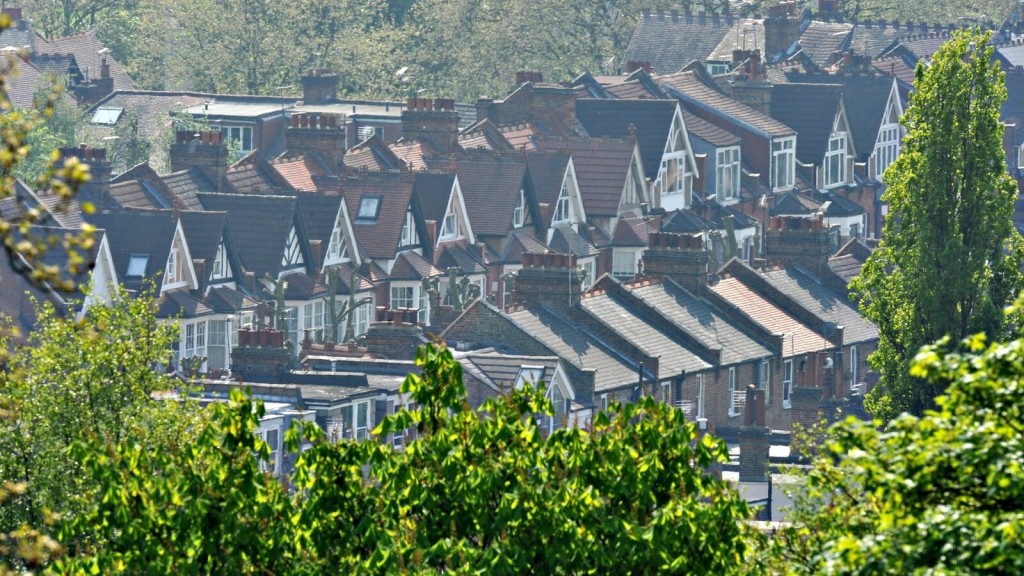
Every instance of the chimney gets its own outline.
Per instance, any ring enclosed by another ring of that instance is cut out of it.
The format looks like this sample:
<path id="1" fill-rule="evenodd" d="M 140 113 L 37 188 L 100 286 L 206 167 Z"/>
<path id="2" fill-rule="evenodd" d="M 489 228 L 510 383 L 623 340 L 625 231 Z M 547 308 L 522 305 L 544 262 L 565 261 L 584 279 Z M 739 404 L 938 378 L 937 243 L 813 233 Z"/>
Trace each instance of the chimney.
<path id="1" fill-rule="evenodd" d="M 698 287 L 707 284 L 709 256 L 700 234 L 682 234 L 658 232 L 650 232 L 648 238 L 648 246 L 643 255 L 643 272 L 645 276 L 659 276 L 671 279 L 690 291 L 696 291 Z"/>
<path id="2" fill-rule="evenodd" d="M 837 16 L 840 11 L 839 0 L 818 0 L 818 16 Z"/>
<path id="3" fill-rule="evenodd" d="M 806 431 L 818 424 L 822 417 L 821 404 L 823 397 L 823 391 L 820 385 L 824 382 L 823 365 L 826 354 L 813 352 L 804 356 L 795 358 L 796 369 L 794 386 L 791 393 L 792 423 Z"/>
<path id="4" fill-rule="evenodd" d="M 515 84 L 518 86 L 528 82 L 533 83 L 543 83 L 543 73 L 538 71 L 517 71 L 515 77 Z"/>
<path id="5" fill-rule="evenodd" d="M 768 266 L 781 266 L 798 265 L 815 274 L 821 271 L 827 264 L 831 251 L 831 244 L 829 236 L 829 229 L 824 226 L 822 215 L 811 218 L 788 216 L 775 216 L 770 218 L 765 238 L 766 246 L 765 258 Z"/>
<path id="6" fill-rule="evenodd" d="M 313 69 L 308 75 L 302 77 L 303 95 L 303 103 L 307 105 L 333 100 L 337 98 L 337 88 L 338 78 L 336 74 L 325 68 Z"/>
<path id="7" fill-rule="evenodd" d="M 518 271 L 514 287 L 513 302 L 528 306 L 544 303 L 561 312 L 567 312 L 579 302 L 581 297 L 583 276 L 577 265 L 576 256 L 572 254 L 549 253 L 523 253 L 523 268 Z"/>
<path id="8" fill-rule="evenodd" d="M 741 73 L 732 83 L 732 98 L 766 115 L 770 112 L 772 85 L 767 81 L 761 59 L 761 54 L 759 50 L 751 51 L 734 51 L 734 59 L 739 55 L 743 60 L 733 60 L 742 65 Z"/>
<path id="9" fill-rule="evenodd" d="M 296 113 L 290 117 L 290 124 L 286 129 L 286 149 L 289 156 L 315 155 L 324 159 L 333 171 L 340 171 L 346 149 L 346 130 L 341 116 L 334 114 L 320 114 Z"/>
<path id="10" fill-rule="evenodd" d="M 214 186 L 217 191 L 227 190 L 228 149 L 219 131 L 194 132 L 190 130 L 180 130 L 175 133 L 175 141 L 170 148 L 170 163 L 172 172 L 186 170 L 191 167 L 199 169 L 203 174 Z"/>
<path id="11" fill-rule="evenodd" d="M 243 329 L 238 332 L 239 345 L 231 350 L 231 364 L 232 374 L 247 382 L 283 383 L 292 363 L 292 352 L 284 346 L 284 333 L 278 330 L 264 329 L 253 331 Z"/>
<path id="12" fill-rule="evenodd" d="M 375 357 L 396 360 L 411 360 L 415 358 L 417 348 L 423 341 L 421 328 L 415 323 L 417 316 L 417 310 L 413 309 L 386 310 L 392 321 L 388 321 L 386 316 L 371 324 L 365 336 L 367 352 Z"/>
<path id="13" fill-rule="evenodd" d="M 425 140 L 436 146 L 441 154 L 448 155 L 458 150 L 458 114 L 455 110 L 454 100 L 446 99 L 430 99 L 412 98 L 407 100 L 406 107 L 402 114 L 402 123 L 403 139 L 412 140 Z"/>
<path id="14" fill-rule="evenodd" d="M 764 32 L 764 42 L 766 56 L 771 57 L 786 53 L 789 49 L 799 38 L 801 21 L 795 17 L 795 2 L 785 2 L 775 6 L 771 7 L 769 11 L 769 17 L 763 20 Z"/>
<path id="15" fill-rule="evenodd" d="M 529 109 L 530 117 L 523 120 L 541 122 L 557 134 L 570 133 L 576 121 L 576 93 L 574 89 L 557 86 L 543 85 L 545 86 L 532 86 Z"/>
<path id="16" fill-rule="evenodd" d="M 758 389 L 752 384 L 747 387 L 744 417 L 744 424 L 740 430 L 740 482 L 763 482 L 770 481 L 769 469 L 770 430 L 765 424 L 765 402 L 764 391 Z"/>
<path id="17" fill-rule="evenodd" d="M 110 186 L 112 174 L 112 166 L 107 157 L 106 148 L 91 148 L 86 144 L 82 144 L 78 147 L 70 147 L 60 148 L 59 152 L 63 160 L 73 157 L 89 167 L 90 173 L 90 180 L 82 185 L 78 193 L 85 199 L 91 201 L 100 209 L 113 210 L 122 208 L 113 198 L 110 193 Z"/>

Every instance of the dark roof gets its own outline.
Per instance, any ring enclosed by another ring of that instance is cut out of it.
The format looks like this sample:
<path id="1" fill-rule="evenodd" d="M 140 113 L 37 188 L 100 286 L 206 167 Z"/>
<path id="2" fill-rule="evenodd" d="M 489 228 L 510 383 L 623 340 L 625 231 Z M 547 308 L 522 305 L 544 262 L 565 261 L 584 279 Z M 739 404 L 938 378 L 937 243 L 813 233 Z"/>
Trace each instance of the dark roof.
<path id="1" fill-rule="evenodd" d="M 526 155 L 527 164 L 535 198 L 538 203 L 545 203 L 553 207 L 557 202 L 571 157 L 567 152 L 555 150 L 531 153 Z M 545 226 L 549 223 L 541 223 Z"/>
<path id="2" fill-rule="evenodd" d="M 643 162 L 645 173 L 652 176 L 658 174 L 662 156 L 665 150 L 674 117 L 675 111 L 679 105 L 677 100 L 615 100 L 581 99 L 576 104 L 576 116 L 589 135 L 595 137 L 628 138 L 635 133 Z"/>
<path id="3" fill-rule="evenodd" d="M 852 35 L 853 24 L 838 22 L 825 22 L 816 20 L 810 22 L 800 36 L 799 41 L 800 47 L 816 66 L 821 67 L 829 64 L 834 55 L 838 51 L 846 48 Z"/>
<path id="4" fill-rule="evenodd" d="M 503 262 L 511 263 L 522 262 L 522 255 L 525 253 L 542 253 L 546 252 L 550 249 L 542 242 L 523 230 L 516 230 L 506 245 L 505 252 L 500 259 Z"/>
<path id="5" fill-rule="evenodd" d="M 582 201 L 588 217 L 617 216 L 624 188 L 627 181 L 635 147 L 631 140 L 592 138 L 590 139 L 570 139 L 562 141 L 547 140 L 541 142 L 543 149 L 567 150 L 572 156 Z"/>
<path id="6" fill-rule="evenodd" d="M 679 71 L 692 60 L 705 61 L 709 55 L 729 33 L 737 20 L 727 17 L 658 12 L 654 13 L 645 12 L 638 22 L 625 52 L 624 59 L 628 61 L 650 61 L 653 69 L 660 73 L 671 73 Z"/>
<path id="7" fill-rule="evenodd" d="M 296 201 L 295 197 L 207 193 L 201 193 L 199 197 L 204 209 L 226 212 L 233 243 L 245 270 L 253 272 L 258 279 L 267 274 L 276 278 L 280 270 L 290 230 L 295 222 Z"/>
<path id="8" fill-rule="evenodd" d="M 716 201 L 709 201 L 706 214 L 708 219 L 712 224 L 714 228 L 724 230 L 725 228 L 725 216 L 733 216 L 733 225 L 735 229 L 754 227 L 758 221 L 754 218 L 738 210 L 730 205 L 724 205 L 720 204 Z"/>
<path id="9" fill-rule="evenodd" d="M 484 118 L 461 131 L 458 137 L 459 146 L 466 150 L 486 149 L 485 150 L 510 152 L 515 150 L 514 146 L 507 140 L 498 126 L 488 118 Z"/>
<path id="10" fill-rule="evenodd" d="M 846 296 L 835 292 L 829 288 L 818 279 L 798 267 L 792 267 L 762 273 L 763 277 L 772 285 L 825 322 L 831 322 L 844 328 L 843 336 L 845 345 L 876 340 L 878 336 L 878 330 L 872 323 L 863 318 Z"/>
<path id="11" fill-rule="evenodd" d="M 327 287 L 322 283 L 316 279 L 304 273 L 294 273 L 286 275 L 282 280 L 287 282 L 284 297 L 289 300 L 308 300 L 316 296 L 326 295 L 327 291 Z"/>
<path id="12" fill-rule="evenodd" d="M 178 213 L 192 259 L 205 259 L 207 272 L 211 271 L 219 247 L 223 239 L 227 223 L 227 216 L 226 212 L 202 211 L 185 211 Z"/>
<path id="13" fill-rule="evenodd" d="M 695 106 L 723 118 L 729 118 L 774 137 L 793 136 L 796 131 L 792 128 L 727 96 L 716 89 L 704 84 L 693 71 L 659 77 L 660 81 L 675 90 L 678 95 L 683 97 L 683 104 L 688 107 Z"/>
<path id="14" fill-rule="evenodd" d="M 254 150 L 229 168 L 227 172 L 227 179 L 234 191 L 249 194 L 271 194 L 295 191 L 291 184 L 280 175 L 267 161 L 262 158 L 257 150 Z"/>
<path id="15" fill-rule="evenodd" d="M 1017 45 L 1006 46 L 1002 46 L 996 49 L 997 56 L 1001 59 L 1010 67 L 1017 67 L 1024 66 L 1024 44 L 1015 44 Z"/>
<path id="16" fill-rule="evenodd" d="M 942 31 L 910 36 L 906 36 L 900 39 L 896 50 L 905 52 L 913 56 L 915 60 L 920 59 L 930 59 L 950 37 L 948 29 Z"/>
<path id="17" fill-rule="evenodd" d="M 1024 69 L 1018 67 L 1006 71 L 1005 84 L 1007 91 L 1007 98 L 1004 102 L 1001 111 L 1000 118 L 1003 122 L 1015 124 L 1014 137 L 1014 145 L 1024 144 Z"/>
<path id="18" fill-rule="evenodd" d="M 829 259 L 828 265 L 832 272 L 848 283 L 855 277 L 859 275 L 864 263 L 851 255 L 842 255 L 840 256 L 834 256 Z"/>
<path id="19" fill-rule="evenodd" d="M 160 318 L 193 318 L 213 314 L 214 310 L 194 295 L 185 290 L 172 290 L 163 294 L 158 298 L 156 316 Z"/>
<path id="20" fill-rule="evenodd" d="M 405 168 L 405 163 L 395 155 L 376 133 L 374 135 L 346 151 L 343 160 L 345 168 L 354 171 L 365 169 L 371 171 L 379 171 Z"/>
<path id="21" fill-rule="evenodd" d="M 868 56 L 872 58 L 877 58 L 894 42 L 902 31 L 892 26 L 882 26 L 878 23 L 862 22 L 854 25 L 853 33 L 849 43 L 849 48 L 855 51 L 855 53 Z"/>
<path id="22" fill-rule="evenodd" d="M 812 197 L 796 191 L 781 194 L 776 196 L 772 211 L 772 215 L 801 215 L 813 213 L 819 211 L 822 204 Z"/>
<path id="23" fill-rule="evenodd" d="M 319 240 L 321 242 L 320 261 L 315 263 L 316 270 L 320 270 L 323 266 L 327 253 L 337 216 L 344 198 L 338 195 L 331 195 L 320 193 L 304 193 L 297 195 L 297 204 L 307 237 L 311 241 Z"/>
<path id="24" fill-rule="evenodd" d="M 198 193 L 209 192 L 215 192 L 216 188 L 197 167 L 189 167 L 188 169 L 163 175 L 162 179 L 165 185 L 178 204 L 189 210 L 201 210 L 202 206 L 198 197 Z"/>
<path id="25" fill-rule="evenodd" d="M 369 173 L 360 178 L 347 178 L 342 182 L 348 211 L 353 219 L 353 229 L 356 243 L 360 250 L 370 258 L 377 260 L 389 260 L 395 258 L 406 213 L 412 201 L 413 179 L 405 174 Z M 358 219 L 360 203 L 363 197 L 380 197 L 380 205 L 376 219 Z"/>
<path id="26" fill-rule="evenodd" d="M 121 206 L 125 208 L 152 208 L 161 209 L 170 207 L 167 201 L 156 191 L 151 183 L 145 180 L 130 180 L 112 183 L 109 191 L 112 198 Z"/>
<path id="27" fill-rule="evenodd" d="M 177 222 L 175 215 L 169 211 L 137 211 L 139 212 L 97 213 L 86 216 L 86 220 L 92 225 L 105 230 L 119 282 L 130 290 L 139 290 L 144 285 L 144 278 L 153 280 L 158 288 L 161 284 L 162 278 L 172 245 Z M 147 260 L 143 276 L 128 277 L 127 274 L 132 255 L 145 256 Z"/>
<path id="28" fill-rule="evenodd" d="M 464 275 L 484 274 L 488 270 L 485 264 L 481 260 L 479 253 L 474 253 L 457 244 L 452 244 L 443 247 L 440 255 L 437 260 L 437 269 L 445 270 L 450 267 L 458 267 Z"/>
<path id="29" fill-rule="evenodd" d="M 216 313 L 234 313 L 241 310 L 250 310 L 258 307 L 259 303 L 237 290 L 224 286 L 217 286 L 210 289 L 210 290 L 204 298 L 204 303 L 212 310 Z"/>
<path id="30" fill-rule="evenodd" d="M 713 285 L 709 286 L 710 290 L 717 294 L 756 323 L 773 334 L 787 334 L 786 342 L 783 351 L 783 356 L 792 356 L 821 350 L 825 345 L 819 326 L 811 327 L 802 322 L 756 288 L 737 277 L 723 277 Z"/>
<path id="31" fill-rule="evenodd" d="M 374 285 L 372 281 L 359 273 L 351 262 L 347 262 L 337 266 L 335 270 L 338 279 L 340 283 L 337 288 L 337 293 L 346 295 L 351 294 L 353 289 L 357 293 L 374 289 Z"/>
<path id="32" fill-rule="evenodd" d="M 740 145 L 741 139 L 739 136 L 723 129 L 685 110 L 682 113 L 688 134 L 692 137 L 697 137 L 711 145 L 717 147 L 726 147 Z"/>
<path id="33" fill-rule="evenodd" d="M 55 54 L 73 54 L 80 68 L 92 70 L 90 77 L 94 78 L 99 76 L 102 60 L 106 60 L 109 67 L 111 77 L 114 81 L 114 90 L 131 90 L 134 86 L 134 82 L 117 61 L 110 57 L 109 50 L 100 57 L 104 47 L 97 37 L 95 29 L 76 34 L 45 40 L 38 38 L 36 42 L 36 51 L 40 53 Z"/>
<path id="34" fill-rule="evenodd" d="M 613 245 L 619 247 L 646 247 L 648 244 L 648 236 L 652 228 L 653 223 L 649 217 L 633 217 L 629 218 L 621 218 L 617 222 L 612 241 Z M 656 226 L 653 230 L 657 231 Z"/>
<path id="35" fill-rule="evenodd" d="M 661 231 L 675 233 L 704 233 L 711 229 L 717 228 L 713 223 L 701 216 L 690 210 L 685 209 L 681 209 L 668 213 L 662 218 Z"/>
<path id="36" fill-rule="evenodd" d="M 504 236 L 512 229 L 514 208 L 518 202 L 520 190 L 524 187 L 526 175 L 526 161 L 520 156 L 490 157 L 475 155 L 471 159 L 459 157 L 455 169 L 466 206 L 468 219 L 476 235 L 493 236 Z"/>
<path id="37" fill-rule="evenodd" d="M 555 252 L 564 254 L 569 253 L 574 254 L 580 258 L 586 258 L 596 256 L 601 253 L 584 238 L 577 233 L 571 226 L 563 224 L 552 227 L 552 235 L 549 244 L 550 248 Z"/>
<path id="38" fill-rule="evenodd" d="M 71 78 L 71 83 L 76 84 L 84 80 L 84 76 L 78 66 L 75 58 L 73 54 L 44 54 L 38 53 L 30 56 L 31 63 L 42 72 L 47 74 L 51 74 L 58 78 L 63 79 L 66 77 Z M 1 37 L 9 31 L 5 30 L 0 36 L 0 46 L 6 46 L 10 45 Z"/>
<path id="39" fill-rule="evenodd" d="M 865 161 L 873 151 L 881 125 L 885 119 L 886 109 L 893 82 L 893 77 L 867 75 L 791 74 L 787 76 L 791 82 L 839 84 L 843 86 L 843 96 L 848 120 L 853 132 L 854 145 L 858 154 L 858 161 Z"/>
<path id="40" fill-rule="evenodd" d="M 453 174 L 421 172 L 415 174 L 414 181 L 414 191 L 424 220 L 433 220 L 440 226 L 446 215 L 450 200 L 453 194 L 453 188 L 456 176 Z"/>
<path id="41" fill-rule="evenodd" d="M 399 254 L 388 278 L 393 281 L 412 280 L 419 280 L 426 278 L 442 275 L 444 272 L 416 252 L 410 251 L 405 251 Z"/>
<path id="42" fill-rule="evenodd" d="M 823 162 L 832 128 L 842 100 L 842 86 L 835 84 L 781 84 L 773 86 L 771 108 L 771 117 L 795 129 L 798 134 L 796 156 L 801 162 L 819 165 Z"/>

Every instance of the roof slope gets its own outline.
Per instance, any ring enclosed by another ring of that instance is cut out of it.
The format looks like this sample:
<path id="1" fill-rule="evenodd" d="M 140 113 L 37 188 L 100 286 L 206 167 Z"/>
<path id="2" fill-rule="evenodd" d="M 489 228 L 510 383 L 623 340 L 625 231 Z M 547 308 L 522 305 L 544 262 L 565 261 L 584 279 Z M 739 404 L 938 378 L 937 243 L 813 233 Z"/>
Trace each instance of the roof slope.
<path id="1" fill-rule="evenodd" d="M 102 213 L 87 215 L 86 220 L 91 224 L 106 231 L 118 281 L 130 290 L 138 290 L 142 288 L 146 279 L 154 280 L 158 288 L 161 284 L 161 278 L 165 270 L 173 240 L 177 222 L 177 218 L 169 211 L 140 211 L 136 212 Z M 142 276 L 127 277 L 127 274 L 132 255 L 147 256 L 145 270 Z"/>
<path id="2" fill-rule="evenodd" d="M 353 230 L 357 246 L 368 257 L 375 260 L 389 260 L 395 258 L 406 213 L 412 200 L 413 188 L 413 178 L 403 174 L 370 173 L 361 178 L 346 178 L 343 182 L 344 195 L 348 211 L 353 219 Z M 358 218 L 360 201 L 364 198 L 380 197 L 380 205 L 376 219 Z"/>
<path id="3" fill-rule="evenodd" d="M 708 16 L 659 11 L 655 13 L 645 12 L 639 20 L 624 54 L 625 61 L 651 62 L 653 69 L 661 73 L 671 73 L 679 71 L 692 60 L 705 61 L 730 32 L 738 21 L 730 17 Z"/>
<path id="4" fill-rule="evenodd" d="M 445 217 L 452 194 L 455 180 L 455 174 L 433 173 L 422 172 L 415 174 L 414 189 L 424 220 L 432 220 L 438 223 L 439 228 Z"/>
<path id="5" fill-rule="evenodd" d="M 839 84 L 843 87 L 844 103 L 849 123 L 853 131 L 854 145 L 859 154 L 859 160 L 864 161 L 873 151 L 881 125 L 885 118 L 887 106 L 894 78 L 883 76 L 812 74 L 787 75 L 791 82 L 808 83 Z"/>
<path id="6" fill-rule="evenodd" d="M 842 100 L 843 85 L 833 84 L 776 84 L 772 90 L 771 117 L 796 130 L 799 136 L 797 140 L 796 156 L 801 162 L 819 165 L 823 161 L 834 122 Z"/>
<path id="7" fill-rule="evenodd" d="M 675 112 L 678 106 L 678 100 L 621 100 L 581 99 L 576 104 L 576 116 L 591 137 L 627 138 L 635 133 L 643 162 L 645 173 L 649 175 L 658 174 L 660 164 L 669 136 Z"/>
<path id="8" fill-rule="evenodd" d="M 542 141 L 542 149 L 567 150 L 572 156 L 582 201 L 587 215 L 596 217 L 617 215 L 625 184 L 627 181 L 635 147 L 633 141 L 617 139 L 593 139 L 571 139 L 563 141 Z"/>
<path id="9" fill-rule="evenodd" d="M 296 201 L 295 197 L 209 193 L 203 193 L 198 195 L 205 210 L 226 212 L 234 246 L 244 268 L 260 278 L 268 274 L 275 279 L 280 270 L 289 234 L 295 220 Z"/>
<path id="10" fill-rule="evenodd" d="M 731 98 L 716 89 L 704 84 L 694 72 L 684 72 L 682 73 L 659 77 L 659 81 L 687 98 L 683 103 L 697 106 L 706 110 L 712 111 L 715 115 L 732 118 L 762 132 L 774 137 L 790 136 L 795 134 L 795 130 L 779 121 Z"/>
<path id="11" fill-rule="evenodd" d="M 844 327 L 844 344 L 853 344 L 878 339 L 878 328 L 862 317 L 847 298 L 829 289 L 819 280 L 798 267 L 793 267 L 761 273 L 768 282 L 824 321 Z"/>
<path id="12" fill-rule="evenodd" d="M 735 277 L 727 277 L 708 288 L 722 297 L 762 327 L 775 334 L 784 334 L 786 338 L 783 351 L 784 355 L 796 355 L 821 350 L 832 346 L 823 336 L 775 305 L 765 297 Z"/>
<path id="13" fill-rule="evenodd" d="M 455 169 L 463 196 L 468 218 L 475 235 L 504 236 L 512 229 L 514 209 L 519 199 L 519 193 L 523 188 L 526 176 L 526 162 L 520 157 L 494 157 L 479 155 L 468 159 L 464 157 L 459 158 Z"/>
<path id="14" fill-rule="evenodd" d="M 95 30 L 89 30 L 78 34 L 46 40 L 38 38 L 36 42 L 36 52 L 48 54 L 74 54 L 79 67 L 84 71 L 91 69 L 90 78 L 95 78 L 99 76 L 102 60 L 106 60 L 110 70 L 110 76 L 114 79 L 114 90 L 129 90 L 134 88 L 134 82 L 117 61 L 109 57 L 108 51 L 104 52 L 105 48 L 98 39 Z"/>

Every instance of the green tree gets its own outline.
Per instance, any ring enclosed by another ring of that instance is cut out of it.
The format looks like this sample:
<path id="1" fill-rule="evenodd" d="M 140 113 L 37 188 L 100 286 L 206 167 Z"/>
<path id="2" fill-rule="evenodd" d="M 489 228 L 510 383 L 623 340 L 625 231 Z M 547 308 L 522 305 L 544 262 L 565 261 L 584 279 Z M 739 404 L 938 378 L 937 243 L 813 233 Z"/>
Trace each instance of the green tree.
<path id="1" fill-rule="evenodd" d="M 924 348 L 910 368 L 917 378 L 948 390 L 924 416 L 900 415 L 884 429 L 851 418 L 831 429 L 798 497 L 792 527 L 774 538 L 773 562 L 779 574 L 1024 574 L 1024 403 L 1024 338 L 990 345 L 981 333 L 962 342 L 954 353 L 946 341 Z"/>
<path id="2" fill-rule="evenodd" d="M 978 331 L 997 338 L 1003 332 L 1003 307 L 1011 302 L 1021 288 L 1021 238 L 1010 221 L 1017 188 L 1007 172 L 1001 141 L 1003 128 L 998 115 L 1006 95 L 1003 72 L 992 61 L 993 50 L 987 34 L 967 31 L 955 34 L 934 56 L 929 67 L 919 66 L 910 104 L 902 121 L 907 130 L 901 155 L 884 174 L 889 187 L 882 198 L 890 204 L 880 248 L 871 255 L 851 287 L 865 317 L 879 325 L 879 348 L 868 360 L 882 378 L 865 403 L 872 414 L 887 420 L 904 411 L 919 415 L 934 405 L 934 398 L 943 392 L 942 383 L 924 381 L 910 374 L 908 364 L 921 347 L 948 335 L 954 343 Z"/>

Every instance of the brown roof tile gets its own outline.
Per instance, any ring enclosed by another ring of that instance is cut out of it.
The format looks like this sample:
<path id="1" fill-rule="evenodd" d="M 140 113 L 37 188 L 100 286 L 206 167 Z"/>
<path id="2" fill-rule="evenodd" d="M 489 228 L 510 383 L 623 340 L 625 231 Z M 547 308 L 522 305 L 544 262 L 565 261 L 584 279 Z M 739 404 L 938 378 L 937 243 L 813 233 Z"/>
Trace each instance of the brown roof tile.
<path id="1" fill-rule="evenodd" d="M 353 221 L 353 228 L 358 248 L 369 257 L 376 260 L 389 260 L 395 258 L 406 213 L 412 201 L 413 179 L 411 174 L 368 173 L 358 178 L 345 178 L 342 184 L 348 211 Z M 359 218 L 359 209 L 362 198 L 380 197 L 380 205 L 377 217 L 373 219 Z"/>
<path id="2" fill-rule="evenodd" d="M 314 176 L 319 176 L 327 173 L 322 164 L 307 155 L 296 158 L 282 158 L 271 161 L 271 165 L 286 182 L 295 190 L 301 192 L 312 192 L 317 190 L 313 180 Z"/>
<path id="3" fill-rule="evenodd" d="M 772 333 L 785 335 L 784 355 L 797 355 L 825 349 L 832 346 L 823 336 L 773 304 L 773 303 L 735 277 L 721 279 L 709 289 L 725 299 L 755 322 Z"/>
<path id="4" fill-rule="evenodd" d="M 733 118 L 755 129 L 776 137 L 790 136 L 796 133 L 793 129 L 774 119 L 729 97 L 715 89 L 706 85 L 692 72 L 681 73 L 658 77 L 659 81 L 676 90 L 690 100 L 692 104 L 714 111 L 718 115 Z"/>
<path id="5" fill-rule="evenodd" d="M 628 140 L 592 138 L 594 139 L 570 139 L 562 141 L 542 141 L 542 149 L 567 150 L 572 156 L 584 208 L 588 216 L 616 216 L 632 162 L 635 144 Z"/>

